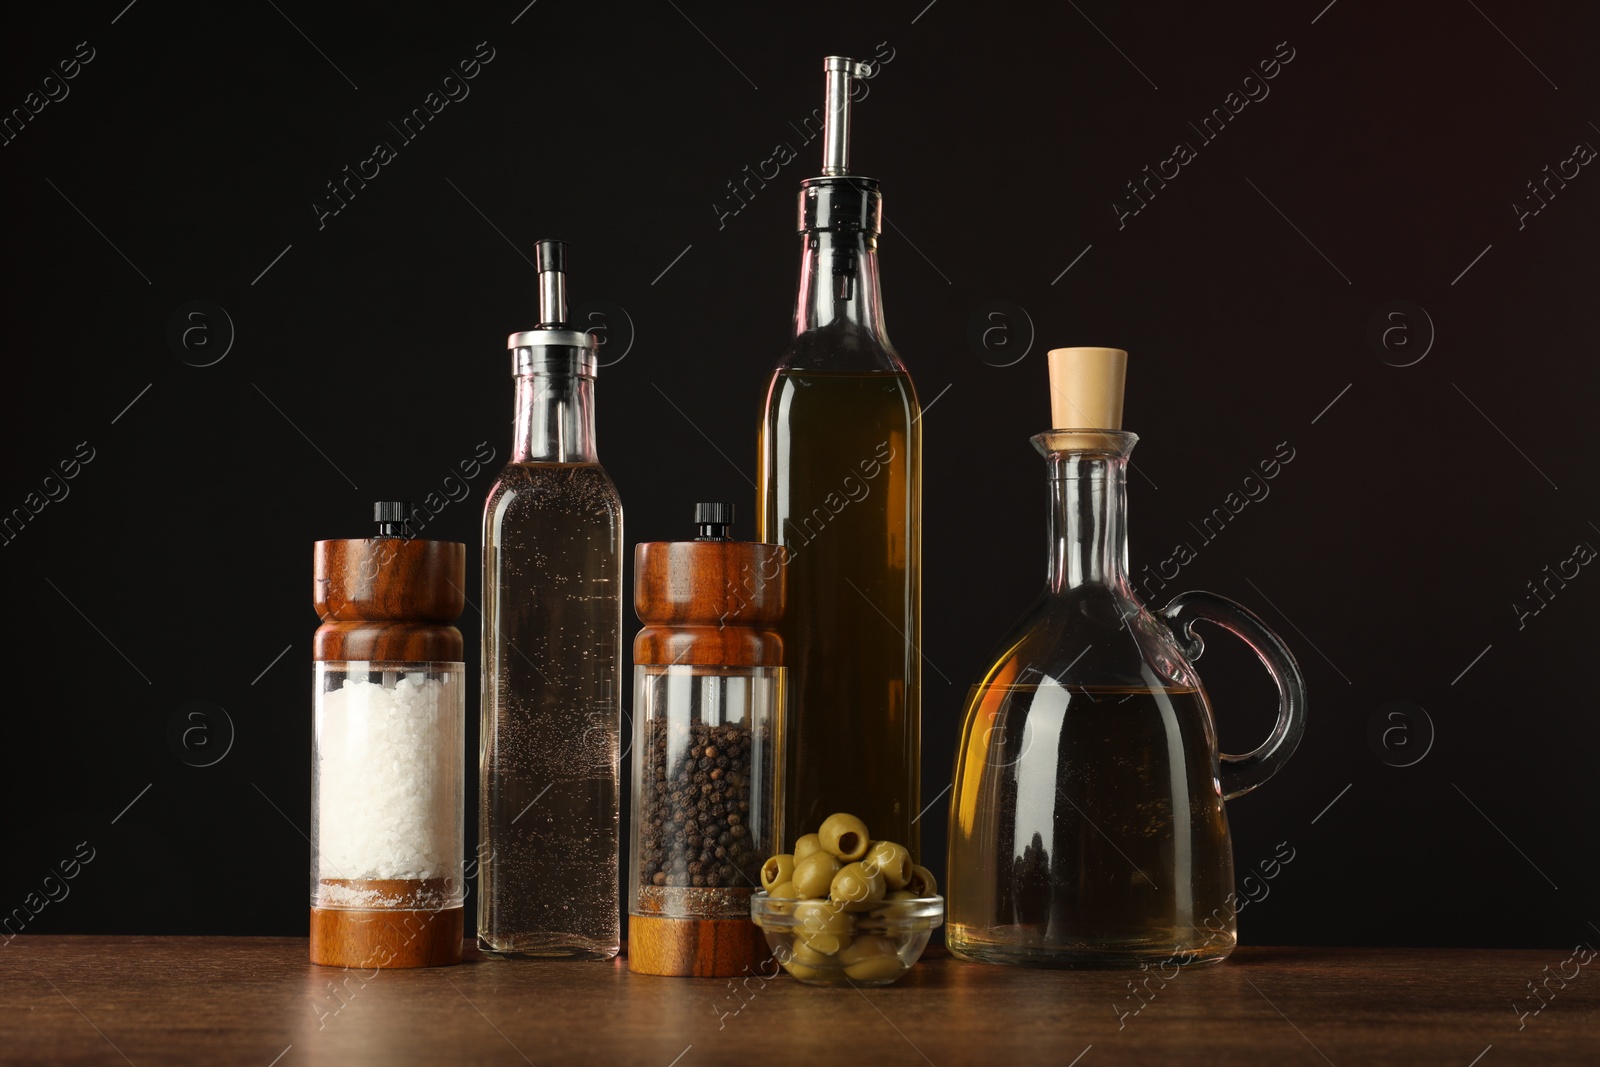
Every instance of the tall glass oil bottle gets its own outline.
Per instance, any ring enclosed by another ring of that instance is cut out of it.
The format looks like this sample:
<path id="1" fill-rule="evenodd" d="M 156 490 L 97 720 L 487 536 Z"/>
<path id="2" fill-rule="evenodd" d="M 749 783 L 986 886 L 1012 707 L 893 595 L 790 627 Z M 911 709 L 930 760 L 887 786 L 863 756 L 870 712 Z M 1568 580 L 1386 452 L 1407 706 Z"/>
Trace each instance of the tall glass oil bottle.
<path id="1" fill-rule="evenodd" d="M 618 863 L 620 689 L 617 664 L 621 635 L 622 511 L 617 492 L 597 458 L 594 417 L 595 339 L 566 323 L 564 243 L 539 242 L 540 326 L 508 338 L 517 384 L 514 456 L 489 493 L 484 520 L 479 945 L 495 955 L 610 960 L 619 950 Z"/>
<path id="2" fill-rule="evenodd" d="M 828 57 L 824 175 L 803 181 L 798 202 L 802 255 L 793 341 L 770 379 L 761 431 L 759 464 L 760 540 L 783 544 L 787 551 L 788 610 L 782 633 L 790 685 L 781 834 L 786 845 L 837 810 L 862 816 L 875 837 L 904 842 L 916 853 L 920 750 L 921 441 L 919 404 L 909 375 L 887 337 L 879 290 L 877 241 L 881 228 L 881 197 L 876 180 L 850 174 L 848 111 L 853 81 L 870 73 L 865 64 L 841 57 Z"/>

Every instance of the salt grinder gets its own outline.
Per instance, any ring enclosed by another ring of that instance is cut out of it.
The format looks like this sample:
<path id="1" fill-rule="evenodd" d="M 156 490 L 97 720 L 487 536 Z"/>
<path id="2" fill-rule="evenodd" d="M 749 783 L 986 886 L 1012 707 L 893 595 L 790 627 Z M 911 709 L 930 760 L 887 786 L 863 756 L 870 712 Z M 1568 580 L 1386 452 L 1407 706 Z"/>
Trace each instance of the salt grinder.
<path id="1" fill-rule="evenodd" d="M 322 622 L 314 637 L 315 712 L 312 784 L 310 959 L 315 964 L 360 968 L 436 966 L 461 962 L 463 932 L 464 657 L 462 636 L 454 623 L 464 607 L 465 545 L 412 538 L 406 525 L 410 504 L 381 502 L 373 508 L 379 536 L 315 542 L 313 602 Z"/>
<path id="2" fill-rule="evenodd" d="M 784 611 L 783 549 L 780 545 L 731 541 L 732 504 L 698 504 L 694 512 L 699 535 L 692 541 L 640 543 L 635 552 L 635 607 L 643 626 L 635 641 L 635 728 L 628 966 L 633 972 L 657 975 L 729 977 L 753 973 L 769 955 L 762 932 L 749 919 L 749 899 L 760 884 L 759 870 L 766 857 L 776 851 L 777 743 L 781 730 L 783 685 L 782 642 L 775 629 Z"/>

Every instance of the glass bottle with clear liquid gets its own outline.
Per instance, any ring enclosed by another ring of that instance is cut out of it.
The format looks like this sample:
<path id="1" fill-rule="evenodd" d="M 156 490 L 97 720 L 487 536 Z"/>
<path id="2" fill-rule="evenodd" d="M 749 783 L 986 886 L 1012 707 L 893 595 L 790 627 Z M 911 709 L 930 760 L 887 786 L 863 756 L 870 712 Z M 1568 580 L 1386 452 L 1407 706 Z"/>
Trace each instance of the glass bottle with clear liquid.
<path id="1" fill-rule="evenodd" d="M 565 322 L 565 245 L 545 240 L 538 244 L 541 326 L 509 337 L 517 383 L 514 456 L 489 493 L 484 520 L 479 946 L 490 955 L 609 960 L 619 951 L 619 744 L 621 713 L 618 656 L 621 638 L 622 510 L 616 489 L 597 458 L 594 421 L 595 338 Z"/>
<path id="2" fill-rule="evenodd" d="M 849 174 L 848 115 L 851 82 L 869 69 L 852 59 L 828 57 L 825 174 L 802 182 L 798 214 L 803 246 L 793 341 L 769 381 L 760 437 L 758 540 L 784 545 L 789 601 L 782 632 L 790 684 L 783 748 L 785 773 L 779 832 L 785 846 L 838 810 L 863 817 L 875 837 L 903 842 L 916 854 L 920 787 L 921 453 L 920 407 L 909 374 L 887 337 L 879 289 L 877 240 L 881 227 L 881 197 L 876 180 Z"/>
<path id="3" fill-rule="evenodd" d="M 949 843 L 947 946 L 958 957 L 979 961 L 1053 967 L 1127 967 L 1214 962 L 1228 956 L 1236 942 L 1232 852 L 1224 802 L 1261 785 L 1291 756 L 1305 727 L 1305 687 L 1293 656 L 1279 637 L 1247 609 L 1215 594 L 1189 591 L 1154 613 L 1140 602 L 1128 577 L 1124 476 L 1136 435 L 1114 430 L 1066 430 L 1038 434 L 1031 441 L 1047 461 L 1050 493 L 1047 581 L 1043 593 L 1002 642 L 1000 651 L 967 702 L 955 768 Z M 1219 753 L 1209 698 L 1192 664 L 1204 647 L 1191 628 L 1203 620 L 1246 640 L 1267 668 L 1280 690 L 1280 708 L 1273 732 L 1258 749 L 1241 757 Z M 1109 349 L 1064 349 L 1051 352 L 1053 376 L 1059 362 L 1085 365 L 1089 378 L 1115 378 L 1115 412 L 1081 425 L 1120 426 L 1122 351 Z M 1061 400 L 1057 403 L 1079 417 L 1094 409 L 1093 397 Z"/>

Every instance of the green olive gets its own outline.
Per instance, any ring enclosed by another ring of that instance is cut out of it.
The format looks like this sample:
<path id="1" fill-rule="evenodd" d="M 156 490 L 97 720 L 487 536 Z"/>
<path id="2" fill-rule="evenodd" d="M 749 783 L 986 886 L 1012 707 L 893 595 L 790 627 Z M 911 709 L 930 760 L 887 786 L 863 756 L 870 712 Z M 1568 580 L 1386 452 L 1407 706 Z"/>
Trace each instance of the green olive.
<path id="1" fill-rule="evenodd" d="M 854 927 L 854 922 L 851 916 L 828 901 L 802 901 L 796 905 L 794 923 L 794 935 L 796 942 L 826 956 L 831 956 L 849 945 Z"/>
<path id="2" fill-rule="evenodd" d="M 870 842 L 870 837 L 865 823 L 856 816 L 845 813 L 836 813 L 825 820 L 818 832 L 821 845 L 828 852 L 846 862 L 858 861 L 866 855 Z"/>
<path id="3" fill-rule="evenodd" d="M 792 902 L 801 898 L 792 881 L 786 881 L 768 888 L 769 908 L 774 914 L 788 914 L 792 912 Z"/>
<path id="4" fill-rule="evenodd" d="M 846 974 L 859 980 L 880 980 L 896 976 L 904 970 L 904 966 L 898 955 L 898 946 L 892 939 L 880 936 L 864 936 L 839 952 L 836 957 L 838 963 L 845 967 Z"/>
<path id="5" fill-rule="evenodd" d="M 898 948 L 896 942 L 890 938 L 883 936 L 870 935 L 859 938 L 848 948 L 837 955 L 837 962 L 847 966 L 878 956 L 889 955 L 898 958 Z"/>
<path id="6" fill-rule="evenodd" d="M 851 935 L 847 933 L 843 934 L 837 934 L 829 932 L 797 934 L 797 939 L 819 952 L 829 955 L 833 955 L 851 943 Z"/>
<path id="7" fill-rule="evenodd" d="M 829 891 L 830 900 L 845 910 L 854 911 L 870 911 L 883 899 L 886 888 L 885 878 L 875 871 L 870 873 L 861 862 L 846 865 L 833 876 Z"/>
<path id="8" fill-rule="evenodd" d="M 790 974 L 800 980 L 810 980 L 814 981 L 823 980 L 829 977 L 827 973 L 815 967 L 799 963 L 792 959 L 782 964 L 785 970 Z"/>
<path id="9" fill-rule="evenodd" d="M 817 951 L 796 938 L 788 955 L 780 957 L 780 961 L 786 970 L 796 978 L 808 981 L 826 981 L 836 978 L 839 971 L 832 955 Z"/>
<path id="10" fill-rule="evenodd" d="M 773 886 L 792 881 L 795 865 L 795 860 L 793 856 L 788 854 L 779 854 L 769 858 L 761 869 L 761 886 L 770 892 Z"/>
<path id="11" fill-rule="evenodd" d="M 794 859 L 797 863 L 808 855 L 821 850 L 821 843 L 817 834 L 813 833 L 802 836 L 797 840 L 792 853 Z"/>
<path id="12" fill-rule="evenodd" d="M 851 978 L 861 981 L 879 981 L 896 977 L 906 969 L 897 955 L 881 955 L 872 957 L 846 967 L 845 974 Z"/>
<path id="13" fill-rule="evenodd" d="M 863 863 L 868 870 L 881 873 L 890 888 L 897 890 L 905 887 L 912 875 L 913 867 L 909 852 L 904 846 L 888 841 L 873 842 Z"/>
<path id="14" fill-rule="evenodd" d="M 802 942 L 796 941 L 793 945 L 790 952 L 790 959 L 803 965 L 815 967 L 832 963 L 832 957 L 818 952 Z"/>
<path id="15" fill-rule="evenodd" d="M 806 899 L 827 896 L 834 877 L 840 869 L 840 862 L 827 852 L 814 852 L 797 862 L 792 873 L 792 883 L 799 896 Z"/>
<path id="16" fill-rule="evenodd" d="M 917 899 L 917 894 L 908 889 L 897 889 L 887 894 L 885 898 L 886 902 L 909 900 Z"/>
<path id="17" fill-rule="evenodd" d="M 910 890 L 918 897 L 931 897 L 937 895 L 937 883 L 935 878 L 925 866 L 915 865 L 912 869 L 912 875 L 905 888 Z"/>

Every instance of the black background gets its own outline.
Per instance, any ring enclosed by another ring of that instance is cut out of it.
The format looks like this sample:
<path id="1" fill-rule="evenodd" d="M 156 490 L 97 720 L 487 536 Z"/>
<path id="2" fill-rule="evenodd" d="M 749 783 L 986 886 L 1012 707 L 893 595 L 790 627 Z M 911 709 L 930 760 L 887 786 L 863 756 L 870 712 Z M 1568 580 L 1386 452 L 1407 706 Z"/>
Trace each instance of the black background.
<path id="1" fill-rule="evenodd" d="M 0 509 L 10 514 L 85 440 L 95 458 L 0 549 L 14 623 L 5 709 L 0 911 L 10 912 L 85 840 L 96 855 L 30 932 L 302 933 L 306 926 L 312 540 L 366 534 L 371 500 L 425 498 L 486 440 L 506 459 L 513 397 L 504 336 L 535 321 L 531 243 L 548 235 L 572 242 L 572 298 L 625 308 L 636 339 L 599 377 L 600 452 L 625 501 L 628 542 L 682 537 L 695 499 L 733 499 L 749 517 L 761 388 L 789 328 L 797 261 L 793 188 L 821 158 L 790 126 L 819 106 L 823 55 L 889 56 L 855 111 L 855 169 L 883 180 L 888 224 L 881 244 L 887 321 L 925 404 L 925 802 L 947 786 L 961 697 L 1043 578 L 1044 473 L 1026 438 L 1047 425 L 1044 349 L 1073 343 L 1131 350 L 1126 425 L 1143 436 L 1130 482 L 1134 571 L 1189 541 L 1199 553 L 1165 592 L 1203 586 L 1253 605 L 1295 648 L 1312 689 L 1310 732 L 1280 777 L 1230 807 L 1240 877 L 1287 842 L 1296 855 L 1240 918 L 1245 943 L 1564 945 L 1598 936 L 1592 601 L 1600 582 L 1585 569 L 1520 625 L 1513 603 L 1582 542 L 1600 546 L 1593 440 L 1600 179 L 1586 166 L 1518 228 L 1524 184 L 1600 138 L 1592 48 L 1600 23 L 1589 5 L 1293 3 L 1142 7 L 1103 4 L 586 4 L 218 6 L 119 1 L 8 11 L 0 102 L 9 111 L 86 40 L 95 58 L 0 151 L 7 276 L 0 297 L 8 351 Z M 1271 720 L 1271 686 L 1240 645 L 1216 637 L 1202 663 L 1227 749 L 1252 748 Z M 193 699 L 224 708 L 237 736 L 214 766 L 186 765 L 167 725 Z M 389 129 L 486 40 L 495 57 L 411 144 Z M 1284 441 L 1296 457 L 1211 543 L 1191 530 Z M 1283 43 L 1294 57 L 1210 144 L 1190 130 Z M 1199 155 L 1120 228 L 1112 202 L 1182 139 Z M 399 156 L 320 228 L 312 203 L 383 139 Z M 719 227 L 724 186 L 781 142 L 800 156 Z M 423 534 L 476 545 L 488 469 Z M 167 340 L 173 314 L 194 299 L 225 308 L 236 335 L 219 363 L 228 329 L 214 313 L 188 350 Z M 1400 299 L 1412 307 L 1383 346 L 1368 339 L 1373 316 Z M 942 869 L 945 802 L 923 821 L 931 863 Z M 611 313 L 609 359 L 627 331 Z"/>

